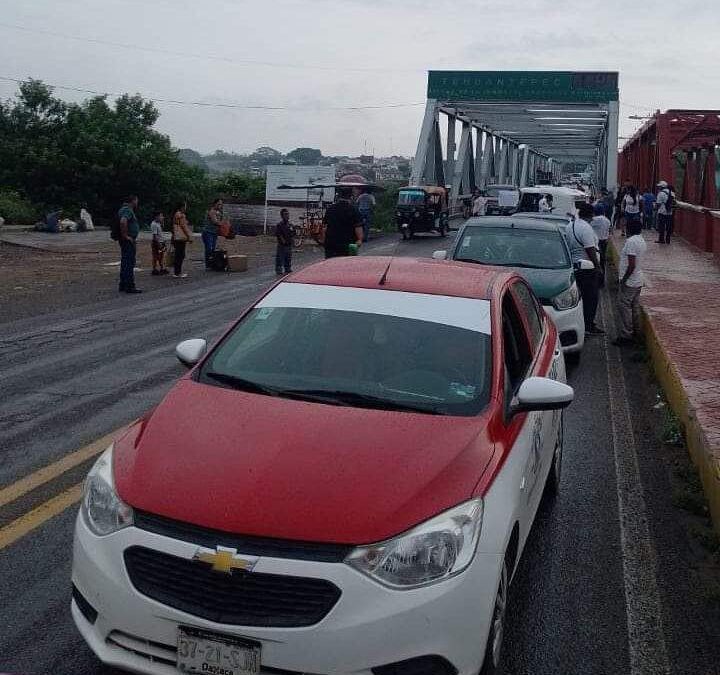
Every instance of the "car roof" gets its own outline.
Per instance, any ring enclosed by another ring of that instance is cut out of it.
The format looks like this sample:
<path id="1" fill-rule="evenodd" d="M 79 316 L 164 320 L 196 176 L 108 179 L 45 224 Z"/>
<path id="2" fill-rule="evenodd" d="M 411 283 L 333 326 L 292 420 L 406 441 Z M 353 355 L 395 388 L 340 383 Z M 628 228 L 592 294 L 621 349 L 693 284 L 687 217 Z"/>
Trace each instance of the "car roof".
<path id="1" fill-rule="evenodd" d="M 588 197 L 588 193 L 573 188 L 541 185 L 542 186 L 527 187 L 521 188 L 520 191 L 524 193 L 536 194 L 540 193 L 544 194 L 559 195 L 577 197 Z"/>
<path id="2" fill-rule="evenodd" d="M 546 221 L 547 223 L 564 224 L 568 223 L 568 216 L 557 213 L 526 212 L 519 212 L 513 215 L 519 219 L 531 219 L 537 221 Z"/>
<path id="3" fill-rule="evenodd" d="M 284 279 L 285 283 L 329 285 L 352 288 L 364 288 L 429 294 L 489 300 L 496 285 L 501 284 L 515 275 L 507 270 L 486 266 L 427 258 L 419 258 L 376 256 L 349 256 L 329 259 L 307 267 Z"/>
<path id="4" fill-rule="evenodd" d="M 559 222 L 551 222 L 538 218 L 517 217 L 514 215 L 509 216 L 489 216 L 474 217 L 467 220 L 461 229 L 461 231 L 468 227 L 480 227 L 511 228 L 529 230 L 559 231 Z"/>

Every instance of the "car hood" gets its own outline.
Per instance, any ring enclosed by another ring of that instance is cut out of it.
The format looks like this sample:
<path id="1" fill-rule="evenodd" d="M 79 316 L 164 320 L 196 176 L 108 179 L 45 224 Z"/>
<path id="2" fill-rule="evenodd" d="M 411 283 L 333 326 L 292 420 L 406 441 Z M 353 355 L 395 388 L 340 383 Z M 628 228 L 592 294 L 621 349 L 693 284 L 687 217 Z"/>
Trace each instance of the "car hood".
<path id="1" fill-rule="evenodd" d="M 546 300 L 548 301 L 571 286 L 573 282 L 574 276 L 573 270 L 570 268 L 556 270 L 548 269 L 538 269 L 517 267 L 512 269 L 526 279 L 535 294 L 542 302 Z"/>
<path id="2" fill-rule="evenodd" d="M 486 432 L 487 415 L 476 417 L 450 417 L 334 406 L 259 395 L 198 383 L 188 378 L 181 380 L 149 417 L 136 425 L 115 446 L 113 461 L 115 486 L 121 498 L 136 509 L 221 531 L 303 541 L 358 544 L 382 541 L 470 498 L 494 451 Z"/>

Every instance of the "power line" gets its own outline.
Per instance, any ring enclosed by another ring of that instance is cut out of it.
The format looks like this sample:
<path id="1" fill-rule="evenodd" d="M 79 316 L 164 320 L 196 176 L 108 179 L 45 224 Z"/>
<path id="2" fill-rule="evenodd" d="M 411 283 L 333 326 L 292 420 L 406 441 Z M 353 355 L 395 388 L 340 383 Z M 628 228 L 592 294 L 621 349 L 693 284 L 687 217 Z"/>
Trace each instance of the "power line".
<path id="1" fill-rule="evenodd" d="M 217 62 L 222 62 L 245 67 L 264 67 L 282 69 L 359 72 L 366 73 L 386 73 L 390 71 L 397 72 L 425 74 L 426 70 L 379 67 L 336 66 L 316 64 L 287 63 L 245 59 L 239 59 L 220 55 L 185 52 L 179 52 L 151 46 L 125 43 L 57 32 L 44 29 L 31 28 L 10 23 L 0 22 L 0 28 L 83 42 L 116 48 L 132 50 L 196 60 L 207 60 Z"/>
<path id="2" fill-rule="evenodd" d="M 150 95 L 139 94 L 144 98 L 156 103 L 197 107 L 232 109 L 274 111 L 301 112 L 350 111 L 356 111 L 403 108 L 423 106 L 426 102 L 412 103 L 395 103 L 332 107 L 275 106 L 259 104 L 252 104 L 233 102 L 223 103 L 162 98 L 154 97 Z M 87 88 L 47 83 L 43 81 L 47 86 L 57 89 L 98 96 L 119 97 L 124 93 L 103 92 Z M 20 84 L 27 81 L 22 79 L 5 76 L 0 76 L 0 80 Z"/>

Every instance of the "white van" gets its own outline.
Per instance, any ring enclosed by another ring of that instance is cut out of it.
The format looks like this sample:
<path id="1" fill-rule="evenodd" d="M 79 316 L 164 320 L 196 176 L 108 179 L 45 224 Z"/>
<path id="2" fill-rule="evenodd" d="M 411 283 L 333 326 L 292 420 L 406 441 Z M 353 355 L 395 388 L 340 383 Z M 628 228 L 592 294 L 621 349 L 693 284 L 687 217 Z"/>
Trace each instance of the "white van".
<path id="1" fill-rule="evenodd" d="M 539 211 L 539 203 L 543 196 L 551 195 L 553 199 L 553 207 L 551 213 L 555 215 L 574 217 L 579 204 L 589 202 L 590 198 L 587 193 L 573 188 L 540 185 L 538 186 L 521 188 L 517 213 L 531 213 Z"/>

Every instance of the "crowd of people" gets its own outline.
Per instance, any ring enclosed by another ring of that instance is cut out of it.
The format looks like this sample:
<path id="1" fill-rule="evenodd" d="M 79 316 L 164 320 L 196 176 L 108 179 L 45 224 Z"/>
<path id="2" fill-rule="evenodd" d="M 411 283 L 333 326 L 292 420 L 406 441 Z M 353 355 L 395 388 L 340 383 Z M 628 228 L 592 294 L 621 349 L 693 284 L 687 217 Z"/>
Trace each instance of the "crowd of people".
<path id="1" fill-rule="evenodd" d="M 368 239 L 375 199 L 369 190 L 339 186 L 336 191 L 336 201 L 326 209 L 317 242 L 324 248 L 326 258 L 357 254 L 360 246 Z M 170 246 L 165 239 L 165 212 L 155 211 L 150 227 L 152 262 L 152 276 L 169 275 L 176 279 L 186 278 L 183 267 L 188 247 L 194 242 L 193 229 L 187 217 L 187 203 L 181 202 L 172 211 Z M 137 214 L 139 198 L 132 194 L 118 210 L 116 226 L 111 229 L 111 236 L 118 241 L 120 252 L 119 292 L 133 294 L 143 292 L 136 285 L 134 272 L 137 256 L 137 242 L 140 231 L 140 225 Z M 201 234 L 206 269 L 226 269 L 214 259 L 224 252 L 217 250 L 218 236 L 233 237 L 231 225 L 223 219 L 223 201 L 216 198 L 205 211 Z M 292 272 L 292 252 L 296 229 L 290 221 L 289 210 L 281 209 L 281 219 L 275 228 L 276 243 L 275 267 L 278 276 Z M 172 259 L 172 275 L 166 265 L 169 255 Z"/>

